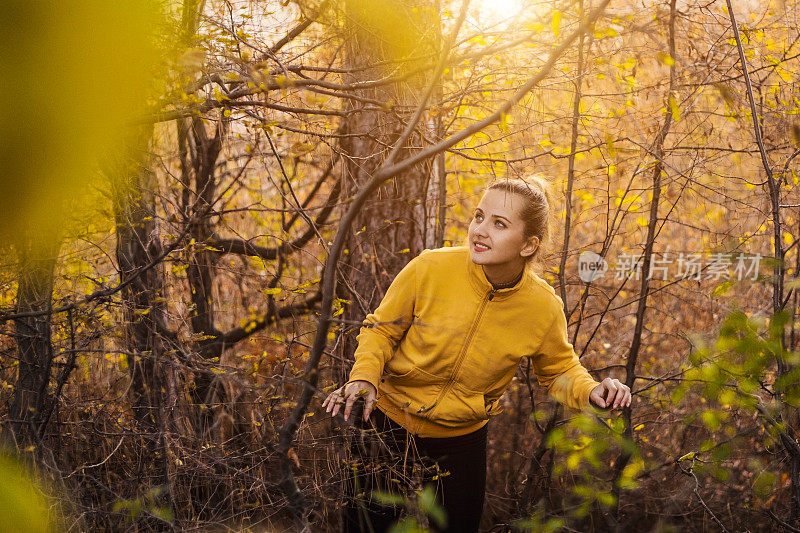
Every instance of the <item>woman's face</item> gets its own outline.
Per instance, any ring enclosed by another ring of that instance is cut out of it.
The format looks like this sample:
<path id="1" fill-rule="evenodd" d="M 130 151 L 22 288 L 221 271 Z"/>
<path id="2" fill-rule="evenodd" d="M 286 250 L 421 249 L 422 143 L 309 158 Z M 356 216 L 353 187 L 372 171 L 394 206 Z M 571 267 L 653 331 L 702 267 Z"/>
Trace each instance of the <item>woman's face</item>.
<path id="1" fill-rule="evenodd" d="M 488 278 L 494 282 L 503 281 L 504 275 L 516 275 L 525 263 L 526 257 L 534 253 L 540 241 L 536 236 L 526 240 L 524 236 L 524 224 L 519 214 L 524 201 L 520 195 L 497 189 L 490 189 L 485 192 L 474 212 L 468 231 L 469 244 L 472 261 L 483 266 Z M 490 273 L 494 274 L 495 280 L 491 279 Z"/>

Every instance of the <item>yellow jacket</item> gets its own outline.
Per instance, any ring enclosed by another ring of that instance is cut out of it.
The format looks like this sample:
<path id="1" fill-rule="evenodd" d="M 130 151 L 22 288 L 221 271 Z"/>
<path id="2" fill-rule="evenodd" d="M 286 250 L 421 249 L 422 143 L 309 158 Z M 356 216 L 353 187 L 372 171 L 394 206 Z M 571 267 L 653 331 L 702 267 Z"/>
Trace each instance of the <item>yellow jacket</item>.
<path id="1" fill-rule="evenodd" d="M 363 380 L 372 383 L 378 392 L 376 404 L 386 415 L 412 433 L 424 437 L 457 436 L 475 431 L 487 423 L 490 416 L 499 412 L 498 401 L 510 383 L 523 357 L 530 357 L 539 383 L 553 398 L 571 408 L 582 409 L 590 406 L 589 394 L 598 384 L 581 364 L 567 337 L 567 327 L 562 301 L 551 286 L 528 268 L 515 287 L 494 290 L 480 266 L 473 263 L 466 245 L 425 250 L 409 262 L 394 279 L 377 309 L 367 316 L 357 338 L 358 345 L 348 381 Z"/>

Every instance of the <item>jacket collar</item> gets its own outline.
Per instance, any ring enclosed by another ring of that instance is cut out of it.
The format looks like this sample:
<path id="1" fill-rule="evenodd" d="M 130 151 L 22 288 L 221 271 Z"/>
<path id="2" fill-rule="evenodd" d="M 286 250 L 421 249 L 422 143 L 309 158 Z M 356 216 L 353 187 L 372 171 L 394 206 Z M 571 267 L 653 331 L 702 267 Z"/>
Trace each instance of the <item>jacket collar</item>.
<path id="1" fill-rule="evenodd" d="M 482 296 L 493 290 L 495 295 L 493 300 L 503 299 L 511 296 L 523 289 L 531 283 L 532 272 L 526 267 L 521 280 L 513 287 L 494 290 L 492 283 L 486 277 L 485 273 L 481 265 L 475 264 L 471 259 L 470 252 L 468 246 L 462 246 L 464 251 L 466 266 L 470 283 L 476 292 Z"/>

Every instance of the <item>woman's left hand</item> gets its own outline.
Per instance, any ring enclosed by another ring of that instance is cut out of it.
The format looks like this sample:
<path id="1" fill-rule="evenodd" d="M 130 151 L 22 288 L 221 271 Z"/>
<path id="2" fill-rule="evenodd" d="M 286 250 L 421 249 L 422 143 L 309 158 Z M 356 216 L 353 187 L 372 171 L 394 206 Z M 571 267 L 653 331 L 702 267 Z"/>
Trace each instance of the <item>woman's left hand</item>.
<path id="1" fill-rule="evenodd" d="M 610 407 L 614 409 L 631 406 L 631 392 L 629 387 L 616 379 L 606 378 L 590 392 L 590 398 L 596 405 L 602 408 L 606 408 Z"/>

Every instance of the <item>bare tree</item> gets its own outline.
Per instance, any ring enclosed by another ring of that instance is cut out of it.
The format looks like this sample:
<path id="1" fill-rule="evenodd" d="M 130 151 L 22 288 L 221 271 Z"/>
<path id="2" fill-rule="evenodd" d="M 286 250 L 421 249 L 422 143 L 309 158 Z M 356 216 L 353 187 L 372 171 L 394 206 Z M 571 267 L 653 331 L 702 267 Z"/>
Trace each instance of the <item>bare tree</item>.
<path id="1" fill-rule="evenodd" d="M 61 238 L 55 228 L 27 226 L 13 241 L 17 252 L 18 262 L 17 272 L 18 282 L 15 313 L 21 315 L 14 320 L 18 362 L 17 384 L 9 415 L 14 439 L 19 443 L 36 442 L 41 438 L 42 426 L 47 420 L 47 412 L 52 409 L 52 402 L 58 400 L 51 395 L 50 384 L 54 353 L 51 338 L 52 316 L 51 312 L 54 275 Z"/>
<path id="2" fill-rule="evenodd" d="M 395 83 L 354 91 L 362 99 L 383 103 L 383 107 L 359 108 L 362 104 L 349 99 L 344 107 L 349 113 L 342 120 L 342 139 L 340 144 L 344 166 L 341 178 L 343 197 L 352 197 L 367 184 L 389 155 L 390 150 L 408 124 L 429 83 L 426 70 L 406 77 L 406 73 L 419 66 L 419 61 L 412 58 L 436 55 L 442 47 L 437 4 L 425 1 L 413 2 L 387 1 L 379 12 L 368 2 L 349 0 L 344 3 L 346 26 L 344 65 L 347 71 L 344 80 L 354 87 L 365 81 L 400 74 L 404 79 Z M 443 157 L 438 156 L 414 165 L 382 186 L 358 213 L 353 223 L 356 230 L 346 245 L 347 254 L 339 267 L 343 276 L 339 297 L 350 302 L 344 309 L 343 319 L 356 325 L 377 305 L 391 281 L 407 262 L 425 248 L 435 247 L 436 239 L 429 230 L 434 229 L 444 186 Z M 437 138 L 436 122 L 432 120 L 419 123 L 399 148 L 399 154 L 407 154 L 412 147 Z M 339 346 L 345 359 L 353 357 L 357 328 L 342 329 L 343 337 Z M 343 213 L 349 205 L 342 204 Z"/>

